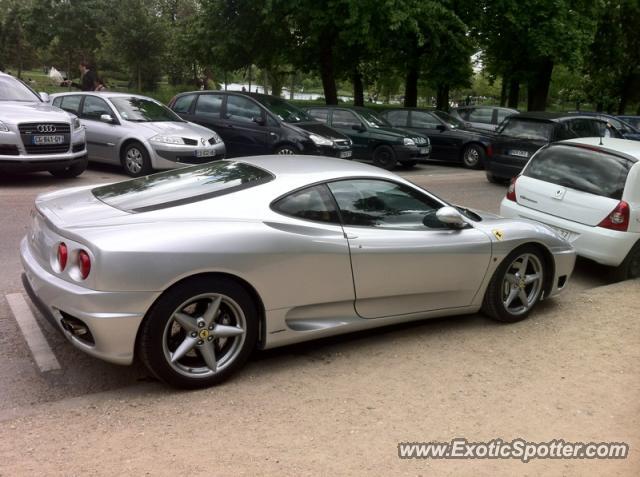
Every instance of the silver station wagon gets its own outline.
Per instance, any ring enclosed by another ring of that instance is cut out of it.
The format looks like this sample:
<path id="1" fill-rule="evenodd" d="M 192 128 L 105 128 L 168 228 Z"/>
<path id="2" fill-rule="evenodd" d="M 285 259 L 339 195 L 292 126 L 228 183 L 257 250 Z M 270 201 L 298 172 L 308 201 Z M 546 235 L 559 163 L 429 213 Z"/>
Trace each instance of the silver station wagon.
<path id="1" fill-rule="evenodd" d="M 90 161 L 122 165 L 126 173 L 133 177 L 149 174 L 152 170 L 167 169 L 208 162 L 225 157 L 225 145 L 217 133 L 204 127 L 183 120 L 168 108 L 154 99 L 143 96 L 121 93 L 91 93 L 74 92 L 52 95 L 51 100 L 53 105 L 78 116 L 86 129 L 87 147 Z"/>

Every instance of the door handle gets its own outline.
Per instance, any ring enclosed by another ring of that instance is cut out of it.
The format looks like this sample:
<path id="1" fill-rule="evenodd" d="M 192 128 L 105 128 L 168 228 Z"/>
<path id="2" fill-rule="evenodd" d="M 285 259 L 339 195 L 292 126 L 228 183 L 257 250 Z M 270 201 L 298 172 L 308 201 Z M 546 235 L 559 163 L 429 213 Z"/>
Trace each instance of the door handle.
<path id="1" fill-rule="evenodd" d="M 232 124 L 229 123 L 225 124 L 225 128 L 226 127 L 230 129 L 234 129 L 236 127 Z"/>
<path id="2" fill-rule="evenodd" d="M 346 233 L 345 231 L 344 236 L 347 239 L 354 239 L 358 238 L 358 236 L 352 233 Z"/>

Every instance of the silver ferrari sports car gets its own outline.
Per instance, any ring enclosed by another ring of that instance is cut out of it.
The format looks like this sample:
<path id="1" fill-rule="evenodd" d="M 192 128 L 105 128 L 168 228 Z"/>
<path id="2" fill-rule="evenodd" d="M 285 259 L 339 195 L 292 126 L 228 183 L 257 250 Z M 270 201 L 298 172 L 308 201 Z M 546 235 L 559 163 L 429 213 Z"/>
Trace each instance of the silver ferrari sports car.
<path id="1" fill-rule="evenodd" d="M 259 156 L 192 166 L 107 185 L 76 188 L 44 194 L 37 198 L 30 228 L 21 245 L 25 289 L 42 312 L 78 349 L 113 363 L 130 364 L 137 356 L 155 376 L 171 385 L 189 389 L 218 383 L 240 368 L 255 348 L 270 348 L 327 336 L 420 319 L 482 312 L 502 322 L 523 320 L 538 302 L 565 289 L 576 259 L 574 249 L 551 229 L 538 223 L 502 218 L 454 206 L 392 173 L 371 166 L 338 159 L 303 156 Z"/>

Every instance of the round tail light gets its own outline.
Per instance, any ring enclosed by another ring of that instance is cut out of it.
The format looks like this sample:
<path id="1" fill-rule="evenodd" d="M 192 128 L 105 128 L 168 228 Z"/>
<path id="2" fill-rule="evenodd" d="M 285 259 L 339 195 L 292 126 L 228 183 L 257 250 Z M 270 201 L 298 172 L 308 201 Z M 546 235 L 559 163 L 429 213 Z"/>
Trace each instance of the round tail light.
<path id="1" fill-rule="evenodd" d="M 86 279 L 90 273 L 91 267 L 91 260 L 87 252 L 81 249 L 78 253 L 78 265 L 82 279 Z"/>
<path id="2" fill-rule="evenodd" d="M 67 247 L 65 243 L 60 243 L 58 247 L 57 253 L 57 257 L 58 265 L 60 269 L 60 271 L 64 271 L 66 267 L 68 258 L 68 251 Z"/>

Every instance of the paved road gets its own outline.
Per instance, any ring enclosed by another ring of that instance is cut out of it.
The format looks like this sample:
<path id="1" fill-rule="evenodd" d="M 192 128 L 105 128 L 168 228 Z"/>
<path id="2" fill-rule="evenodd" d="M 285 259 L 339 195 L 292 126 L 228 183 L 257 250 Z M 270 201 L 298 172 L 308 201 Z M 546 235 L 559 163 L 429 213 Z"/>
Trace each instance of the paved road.
<path id="1" fill-rule="evenodd" d="M 23 292 L 20 280 L 21 267 L 18 255 L 19 241 L 25 233 L 32 204 L 37 194 L 59 188 L 117 181 L 127 178 L 114 168 L 93 166 L 80 177 L 72 180 L 56 179 L 46 173 L 0 178 L 0 262 L 4 266 L 0 278 L 0 412 L 45 402 L 128 386 L 151 378 L 140 365 L 121 367 L 101 362 L 75 350 L 34 311 L 44 335 L 60 365 L 60 369 L 43 373 L 39 372 L 5 296 Z M 411 170 L 400 170 L 400 174 L 449 201 L 496 213 L 506 188 L 486 182 L 483 171 L 469 171 L 459 167 L 439 165 L 421 165 Z M 586 262 L 579 262 L 573 280 L 567 293 L 571 295 L 587 288 L 605 284 L 601 268 Z M 310 343 L 306 348 L 312 351 L 315 345 Z"/>

